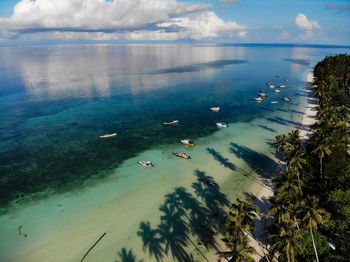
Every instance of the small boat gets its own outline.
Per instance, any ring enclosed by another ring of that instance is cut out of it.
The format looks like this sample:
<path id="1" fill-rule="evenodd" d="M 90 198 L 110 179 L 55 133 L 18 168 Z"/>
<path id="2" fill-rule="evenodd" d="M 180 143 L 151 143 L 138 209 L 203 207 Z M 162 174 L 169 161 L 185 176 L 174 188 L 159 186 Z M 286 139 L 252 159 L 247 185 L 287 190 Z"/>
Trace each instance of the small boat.
<path id="1" fill-rule="evenodd" d="M 153 163 L 150 161 L 138 161 L 138 165 L 139 164 L 145 167 L 154 167 Z"/>
<path id="2" fill-rule="evenodd" d="M 201 177 L 200 181 L 209 186 L 218 186 L 218 184 L 214 181 L 208 179 L 202 178 Z"/>
<path id="3" fill-rule="evenodd" d="M 267 97 L 268 95 L 262 90 L 260 90 L 258 94 L 259 97 Z"/>
<path id="4" fill-rule="evenodd" d="M 189 139 L 185 139 L 183 140 L 179 140 L 179 142 L 185 145 L 194 146 L 195 145 L 194 141 L 193 141 Z"/>
<path id="5" fill-rule="evenodd" d="M 274 92 L 277 93 L 282 93 L 282 90 L 280 89 L 275 89 Z"/>
<path id="6" fill-rule="evenodd" d="M 286 88 L 286 85 L 281 85 L 278 87 L 282 88 Z"/>
<path id="7" fill-rule="evenodd" d="M 214 112 L 218 112 L 222 109 L 219 107 L 211 107 L 210 110 Z"/>
<path id="8" fill-rule="evenodd" d="M 275 78 L 279 78 L 280 76 L 279 75 L 275 75 Z"/>
<path id="9" fill-rule="evenodd" d="M 257 97 L 252 99 L 256 102 L 262 102 L 264 99 L 261 97 Z"/>
<path id="10" fill-rule="evenodd" d="M 283 81 L 287 82 L 290 80 L 286 79 Z"/>
<path id="11" fill-rule="evenodd" d="M 266 84 L 267 86 L 271 86 L 273 84 L 271 82 L 267 82 Z"/>
<path id="12" fill-rule="evenodd" d="M 187 159 L 191 159 L 191 158 L 187 153 L 179 152 L 173 152 L 174 155 L 181 158 Z"/>
<path id="13" fill-rule="evenodd" d="M 275 88 L 275 87 L 272 83 L 271 85 L 270 83 L 269 88 Z"/>
<path id="14" fill-rule="evenodd" d="M 163 126 L 168 126 L 176 124 L 180 123 L 179 122 L 178 120 L 173 120 L 175 121 L 165 122 L 164 121 Z"/>
<path id="15" fill-rule="evenodd" d="M 283 101 L 287 102 L 291 102 L 291 98 L 286 97 L 282 99 L 284 100 Z"/>
<path id="16" fill-rule="evenodd" d="M 218 127 L 222 127 L 226 128 L 229 126 L 227 124 L 222 122 L 220 122 L 216 123 L 217 128 Z"/>
<path id="17" fill-rule="evenodd" d="M 277 101 L 271 101 L 270 104 L 276 104 L 280 102 Z"/>
<path id="18" fill-rule="evenodd" d="M 100 136 L 98 137 L 102 139 L 104 138 L 108 138 L 117 136 L 117 133 L 113 133 L 111 134 L 107 134 Z"/>

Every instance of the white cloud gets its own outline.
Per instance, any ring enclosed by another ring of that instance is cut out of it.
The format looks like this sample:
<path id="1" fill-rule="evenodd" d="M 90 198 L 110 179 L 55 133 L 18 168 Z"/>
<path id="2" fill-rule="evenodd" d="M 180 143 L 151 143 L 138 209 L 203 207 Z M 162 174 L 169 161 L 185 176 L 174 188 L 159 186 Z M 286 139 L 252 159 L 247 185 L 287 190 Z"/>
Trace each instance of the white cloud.
<path id="1" fill-rule="evenodd" d="M 295 19 L 295 22 L 296 24 L 299 28 L 307 30 L 318 29 L 320 28 L 320 26 L 317 21 L 309 21 L 306 15 L 299 13 Z"/>
<path id="2" fill-rule="evenodd" d="M 12 15 L 8 18 L 0 18 L 0 33 L 4 38 L 17 36 L 22 39 L 28 38 L 34 34 L 41 37 L 51 39 L 56 37 L 60 39 L 82 39 L 105 40 L 111 39 L 156 40 L 195 39 L 208 39 L 232 34 L 234 30 L 244 30 L 248 28 L 231 21 L 225 22 L 210 10 L 211 5 L 192 2 L 178 2 L 174 0 L 115 0 L 111 1 L 101 0 L 21 0 L 15 7 Z"/>
<path id="3" fill-rule="evenodd" d="M 296 25 L 300 28 L 304 30 L 304 32 L 300 35 L 297 38 L 297 39 L 305 41 L 306 40 L 314 37 L 315 35 L 315 34 L 314 30 L 321 29 L 321 28 L 317 21 L 309 21 L 306 15 L 300 13 L 296 16 L 295 21 Z"/>
<path id="4" fill-rule="evenodd" d="M 245 38 L 247 35 L 247 31 L 241 31 L 238 33 L 238 37 L 241 38 Z"/>

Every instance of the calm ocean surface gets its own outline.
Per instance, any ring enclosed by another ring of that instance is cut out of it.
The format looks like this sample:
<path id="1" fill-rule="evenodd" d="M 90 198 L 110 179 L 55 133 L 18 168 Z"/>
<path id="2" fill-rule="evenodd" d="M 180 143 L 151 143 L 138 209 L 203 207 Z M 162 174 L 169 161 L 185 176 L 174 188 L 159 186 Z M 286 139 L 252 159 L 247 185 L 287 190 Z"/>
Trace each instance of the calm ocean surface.
<path id="1" fill-rule="evenodd" d="M 113 261 L 122 247 L 141 239 L 136 234 L 140 220 L 157 222 L 159 214 L 158 204 L 169 191 L 180 196 L 179 188 L 190 190 L 200 185 L 193 176 L 201 177 L 200 170 L 207 168 L 206 173 L 223 183 L 226 178 L 215 177 L 216 172 L 235 172 L 241 170 L 250 174 L 266 174 L 273 163 L 272 149 L 269 143 L 277 134 L 298 127 L 307 97 L 304 92 L 305 76 L 315 64 L 327 55 L 349 52 L 349 49 L 322 47 L 245 46 L 189 45 L 184 44 L 140 45 L 83 45 L 0 47 L 0 202 L 2 206 L 15 207 L 15 218 L 2 216 L 1 220 L 0 235 L 16 233 L 14 237 L 6 244 L 0 244 L 1 261 L 57 261 L 45 253 L 29 256 L 25 251 L 18 255 L 16 248 L 32 250 L 19 236 L 18 227 L 27 221 L 28 227 L 35 228 L 39 222 L 36 216 L 29 216 L 41 211 L 41 219 L 57 217 L 56 210 L 46 208 L 48 204 L 35 207 L 36 203 L 55 194 L 54 206 L 61 210 L 63 201 L 73 209 L 80 207 L 88 213 L 87 203 L 93 207 L 115 198 L 112 194 L 121 194 L 115 211 L 124 208 L 136 199 L 145 198 L 153 199 L 156 207 L 146 203 L 149 214 L 132 222 L 136 230 L 125 228 L 125 232 L 118 232 L 119 241 L 115 239 L 113 250 L 104 261 Z M 155 256 L 149 256 L 140 243 L 135 249 L 138 258 L 153 261 L 157 260 Z M 175 159 L 170 154 L 174 151 L 189 152 L 192 156 L 192 162 Z M 202 142 L 190 149 L 179 145 L 177 140 L 188 138 Z M 68 201 L 70 192 L 82 189 L 86 190 L 76 198 L 91 194 L 91 198 Z M 136 160 L 152 160 L 155 164 L 153 171 L 144 169 L 136 164 Z M 266 81 L 277 85 L 287 85 L 282 94 L 276 94 L 266 86 Z M 256 103 L 252 100 L 262 88 L 270 95 L 263 103 Z M 190 183 L 186 186 L 186 177 L 175 178 L 170 173 L 178 174 L 188 169 L 192 174 Z M 186 256 L 181 250 L 161 256 L 186 260 Z M 228 193 L 214 192 L 225 196 L 215 205 L 224 207 L 231 198 Z M 220 121 L 228 122 L 231 126 L 226 130 L 218 130 L 215 123 Z M 253 182 L 242 178 L 241 187 L 236 185 L 237 194 Z M 118 137 L 103 140 L 99 139 L 100 135 L 118 132 Z M 163 127 L 161 123 L 177 119 L 181 122 L 175 126 Z M 72 252 L 71 256 L 59 261 L 74 261 L 82 255 Z M 100 187 L 106 180 L 116 184 L 114 188 Z M 40 235 L 33 229 L 32 242 L 41 241 Z M 211 106 L 220 106 L 223 110 L 218 113 L 209 112 Z M 98 238 L 98 232 L 105 230 L 98 227 L 90 242 Z M 293 99 L 291 103 L 282 102 L 282 98 L 287 96 Z M 232 191 L 227 183 L 221 186 L 223 191 Z M 65 240 L 52 239 L 53 247 Z M 47 225 L 46 232 L 54 232 L 53 226 Z M 118 225 L 127 224 L 128 218 L 123 218 Z M 208 159 L 215 161 L 219 165 L 210 164 Z M 108 216 L 113 216 L 106 211 L 100 211 Z M 75 221 L 72 214 L 67 220 Z M 224 155 L 229 154 L 227 148 L 234 159 Z M 96 225 L 86 225 L 85 230 Z M 101 197 L 101 192 L 105 192 L 105 198 Z M 71 245 L 78 246 L 78 240 Z M 279 104 L 269 104 L 276 100 Z M 31 210 L 25 205 L 33 205 Z M 111 223 L 110 230 L 116 226 Z M 83 241 L 88 247 L 89 241 Z M 66 249 L 61 252 L 67 255 Z M 49 222 L 43 220 L 42 225 Z"/>

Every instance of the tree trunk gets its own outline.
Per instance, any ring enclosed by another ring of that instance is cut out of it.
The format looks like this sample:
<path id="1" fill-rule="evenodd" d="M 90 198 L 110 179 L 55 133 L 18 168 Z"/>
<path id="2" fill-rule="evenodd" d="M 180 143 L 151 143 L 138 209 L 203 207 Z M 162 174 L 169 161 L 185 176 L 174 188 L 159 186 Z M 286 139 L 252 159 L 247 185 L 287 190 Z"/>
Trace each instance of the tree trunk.
<path id="1" fill-rule="evenodd" d="M 320 158 L 320 172 L 321 182 L 323 180 L 322 171 L 322 158 Z"/>
<path id="2" fill-rule="evenodd" d="M 317 251 L 314 240 L 312 229 L 312 227 L 310 227 L 310 229 L 312 240 L 314 251 L 315 251 L 316 261 L 319 262 Z"/>

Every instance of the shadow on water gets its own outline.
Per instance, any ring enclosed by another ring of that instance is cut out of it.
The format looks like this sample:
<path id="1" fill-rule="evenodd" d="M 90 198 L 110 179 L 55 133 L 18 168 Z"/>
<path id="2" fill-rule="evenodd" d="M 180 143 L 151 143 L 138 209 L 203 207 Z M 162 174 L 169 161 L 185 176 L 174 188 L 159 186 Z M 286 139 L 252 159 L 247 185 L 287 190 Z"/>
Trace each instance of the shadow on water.
<path id="1" fill-rule="evenodd" d="M 287 126 L 291 126 L 298 129 L 303 130 L 307 130 L 310 128 L 306 125 L 302 124 L 302 123 L 289 120 L 280 117 L 276 117 L 274 118 L 266 118 L 267 120 L 278 124 Z"/>
<path id="2" fill-rule="evenodd" d="M 302 65 L 307 66 L 311 63 L 307 60 L 303 59 L 293 59 L 287 58 L 283 60 L 289 62 Z"/>
<path id="3" fill-rule="evenodd" d="M 245 146 L 239 145 L 235 143 L 231 142 L 229 151 L 235 155 L 235 156 L 244 160 L 250 167 L 253 170 L 257 173 L 262 177 L 268 179 L 272 177 L 272 170 L 273 170 L 277 167 L 277 163 L 273 160 L 264 154 L 255 151 Z"/>
<path id="4" fill-rule="evenodd" d="M 258 126 L 268 131 L 276 133 L 277 131 L 276 130 L 265 125 L 260 125 Z"/>
<path id="5" fill-rule="evenodd" d="M 143 260 L 137 260 L 136 256 L 133 253 L 131 248 L 128 252 L 126 249 L 127 248 L 122 248 L 120 252 L 118 252 L 118 257 L 119 255 L 120 260 L 116 260 L 115 262 L 143 262 Z"/>
<path id="6" fill-rule="evenodd" d="M 240 60 L 218 60 L 214 61 L 205 63 L 200 63 L 186 66 L 182 66 L 157 70 L 152 71 L 147 74 L 161 74 L 176 73 L 197 72 L 212 68 L 221 68 L 227 65 L 240 64 L 245 63 L 248 61 Z"/>
<path id="7" fill-rule="evenodd" d="M 148 252 L 150 257 L 154 257 L 155 261 L 162 261 L 165 256 L 171 255 L 173 259 L 182 262 L 193 261 L 193 255 L 187 251 L 191 245 L 204 260 L 208 261 L 200 249 L 201 248 L 219 250 L 218 245 L 215 239 L 215 235 L 219 233 L 223 233 L 222 223 L 226 215 L 224 208 L 229 206 L 229 202 L 225 195 L 221 192 L 219 187 L 211 187 L 201 183 L 201 179 L 209 179 L 215 181 L 212 177 L 208 176 L 202 171 L 196 170 L 195 173 L 197 180 L 191 184 L 194 191 L 194 195 L 189 192 L 183 187 L 176 187 L 172 193 L 166 194 L 164 202 L 159 209 L 161 211 L 160 222 L 154 229 L 149 222 L 141 222 L 139 228 L 137 235 L 141 237 L 143 244 L 143 250 Z"/>
<path id="8" fill-rule="evenodd" d="M 228 161 L 228 159 L 223 157 L 220 153 L 216 151 L 212 148 L 207 148 L 208 153 L 212 155 L 214 158 L 216 160 L 225 167 L 230 169 L 234 171 L 236 170 L 236 166 L 232 163 Z"/>
<path id="9" fill-rule="evenodd" d="M 242 169 L 236 166 L 232 163 L 227 160 L 229 159 L 224 158 L 220 153 L 211 148 L 207 148 L 208 153 L 209 153 L 214 156 L 214 159 L 227 168 L 231 169 L 232 171 L 236 171 L 243 175 L 243 176 L 247 177 L 251 179 L 255 182 L 269 189 L 269 187 L 262 181 L 258 178 Z M 274 162 L 272 159 L 271 162 L 272 160 L 274 164 Z M 256 172 L 256 169 L 252 169 L 255 170 Z"/>

